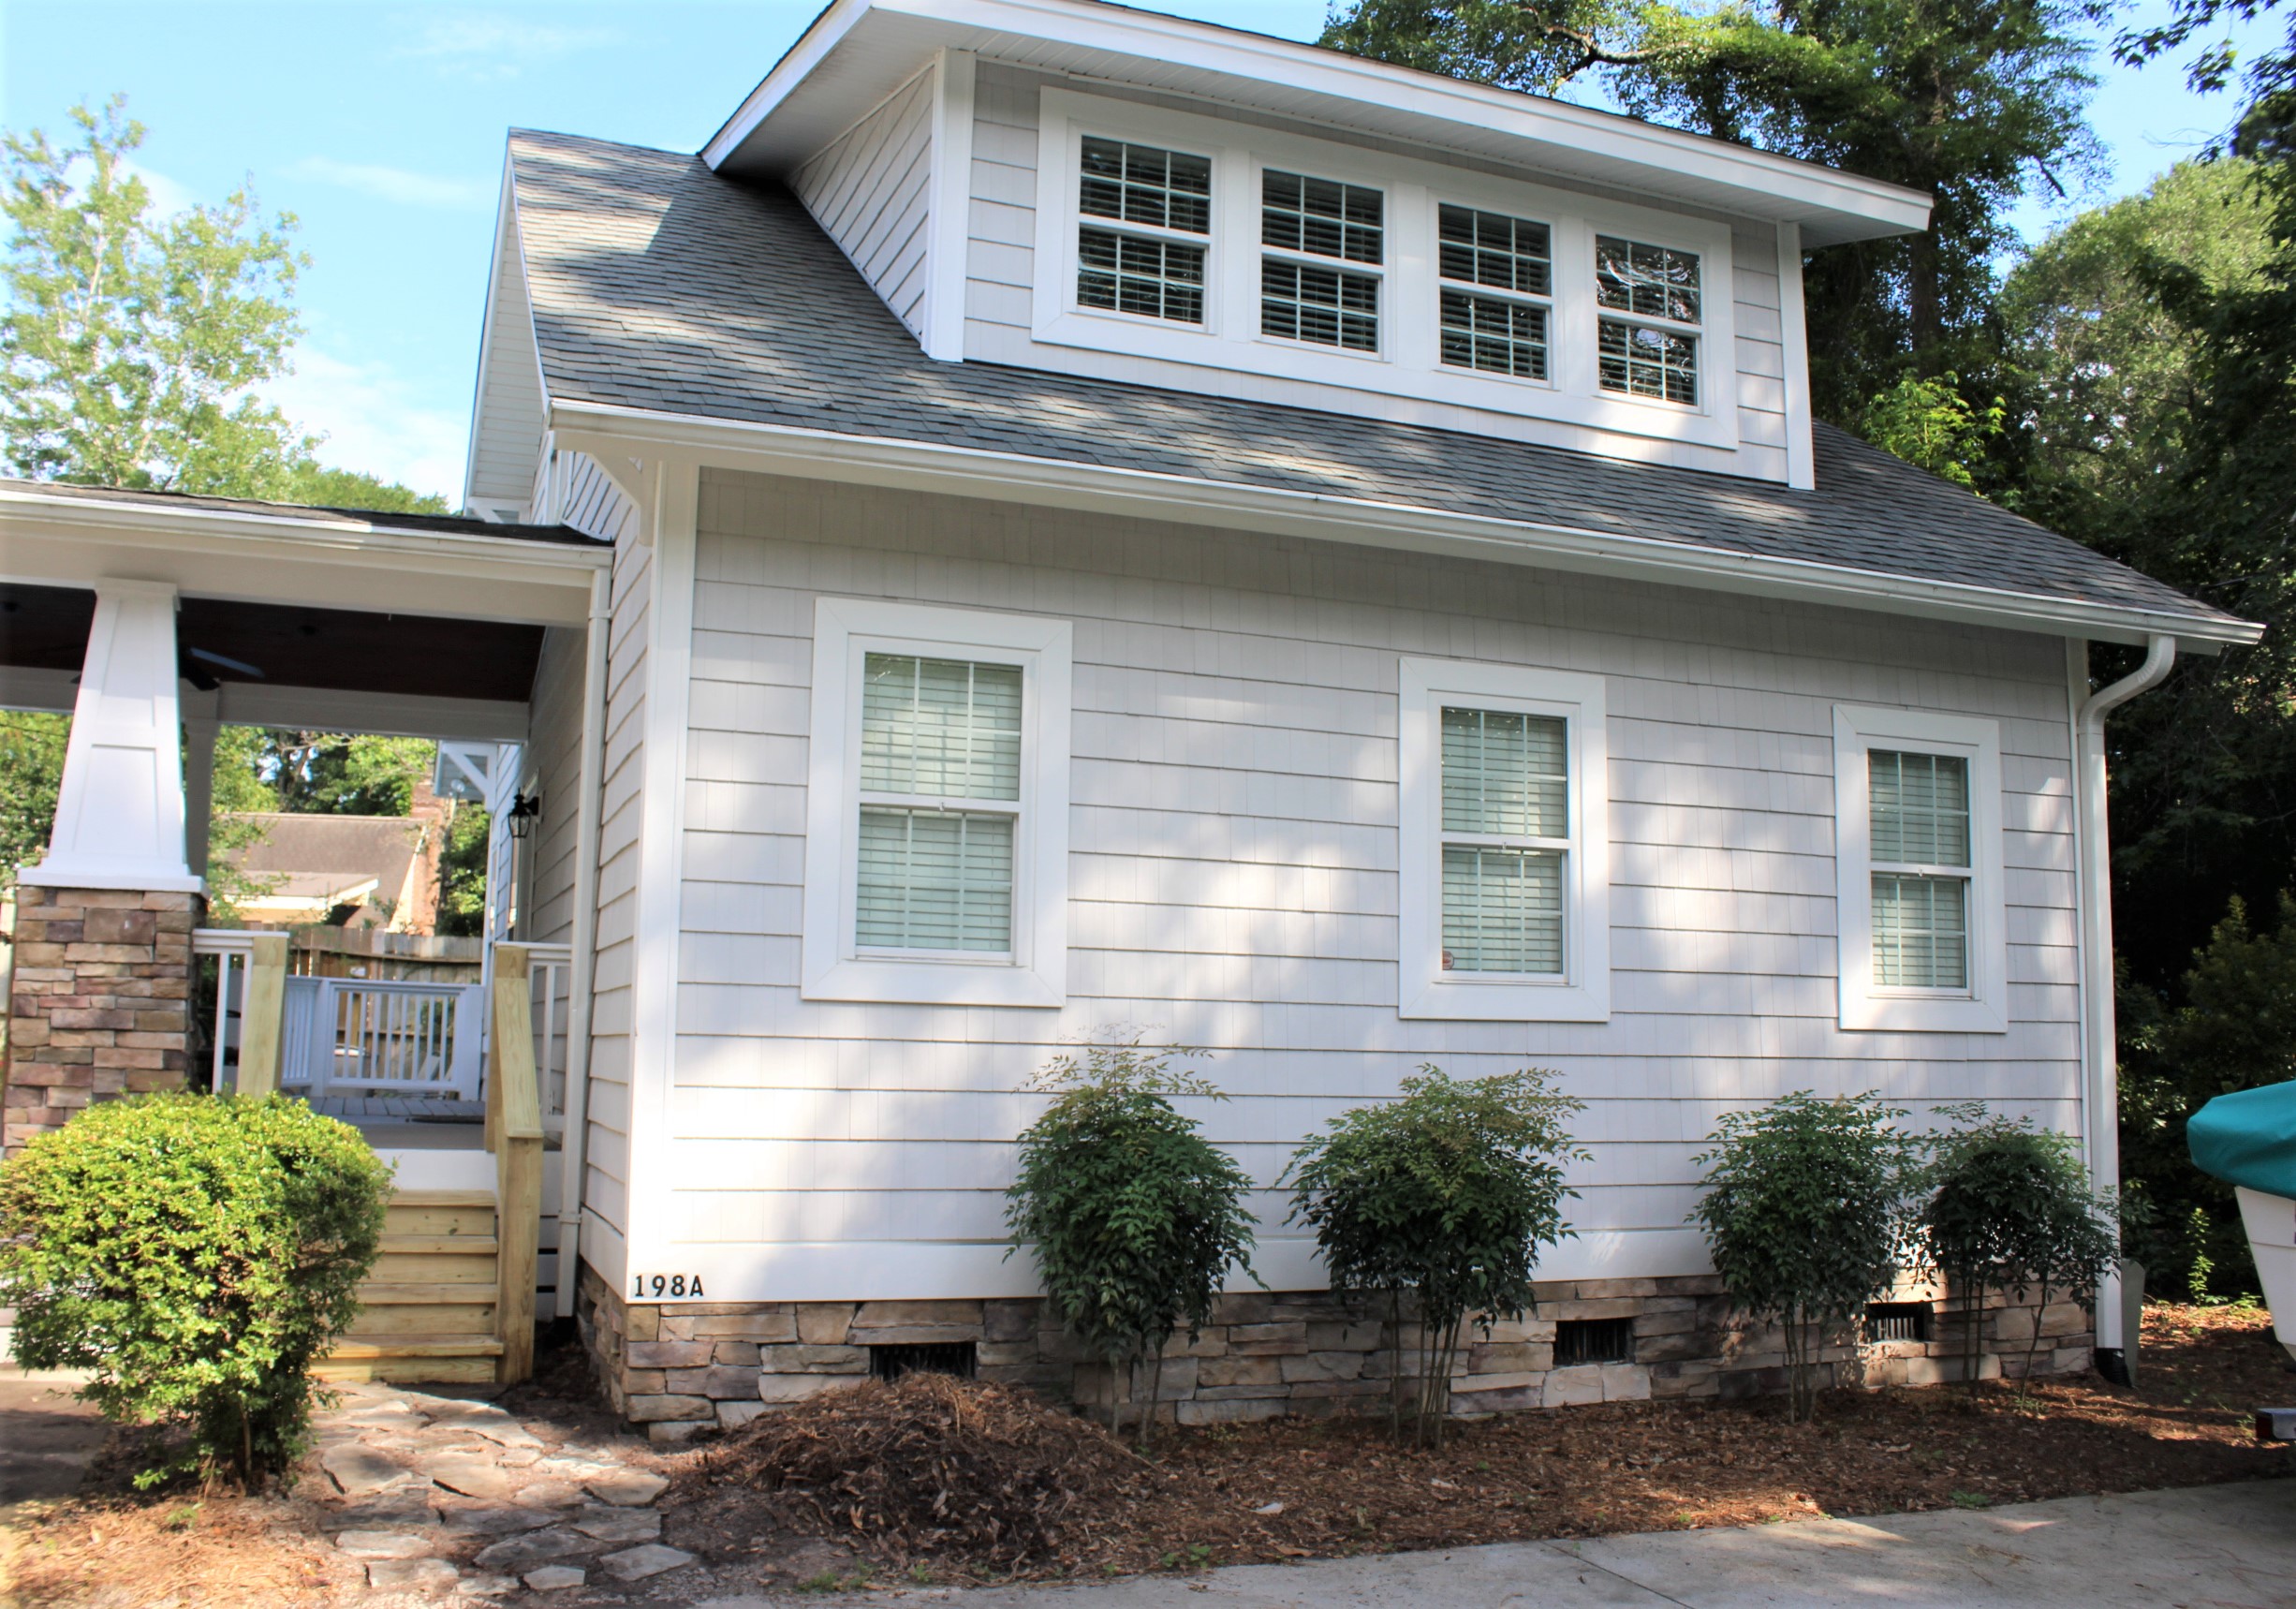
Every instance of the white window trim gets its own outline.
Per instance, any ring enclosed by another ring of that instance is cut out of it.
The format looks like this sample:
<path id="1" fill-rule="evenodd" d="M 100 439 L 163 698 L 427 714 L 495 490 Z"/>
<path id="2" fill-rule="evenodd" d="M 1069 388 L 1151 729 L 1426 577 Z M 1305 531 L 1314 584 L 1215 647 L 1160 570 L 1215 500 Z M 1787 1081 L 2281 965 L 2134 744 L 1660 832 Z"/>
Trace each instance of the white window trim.
<path id="1" fill-rule="evenodd" d="M 1840 1027 L 1846 1030 L 2002 1033 L 2008 1032 L 2007 954 L 1999 723 L 1990 719 L 1893 708 L 1836 705 L 1834 718 Z M 1869 752 L 1875 748 L 1964 757 L 1969 763 L 1970 819 L 1969 989 L 1883 988 L 1874 982 L 1872 947 L 1870 777 Z"/>
<path id="2" fill-rule="evenodd" d="M 1734 280 L 1730 229 L 1719 222 L 1536 185 L 1356 146 L 1118 99 L 1047 87 L 1040 96 L 1031 336 L 1039 343 L 1235 371 L 1727 450 L 1740 447 Z M 1080 306 L 1076 295 L 1079 173 L 1082 138 L 1088 133 L 1212 158 L 1212 232 L 1206 261 L 1206 322 L 1198 326 Z M 1384 192 L 1384 262 L 1373 265 L 1300 258 L 1380 275 L 1381 351 L 1374 355 L 1259 334 L 1260 173 L 1270 168 L 1374 187 Z M 1551 227 L 1550 380 L 1544 383 L 1442 364 L 1439 347 L 1438 205 L 1445 201 L 1545 222 Z M 1705 300 L 1699 406 L 1625 396 L 1599 389 L 1594 237 L 1599 231 L 1700 254 Z"/>
<path id="3" fill-rule="evenodd" d="M 802 996 L 810 1000 L 1059 1008 L 1067 996 L 1067 891 L 1073 630 L 1069 621 L 885 601 L 825 597 L 817 599 L 808 773 Z M 862 663 L 868 652 L 1021 664 L 1023 671 L 1022 773 L 1015 849 L 1011 952 L 991 957 L 862 953 L 855 943 Z"/>
<path id="4" fill-rule="evenodd" d="M 1606 1022 L 1610 1019 L 1610 842 L 1605 687 L 1600 676 L 1526 667 L 1404 657 L 1400 662 L 1399 754 L 1400 784 L 1398 1011 L 1404 1018 L 1508 1021 Z M 1446 702 L 1564 718 L 1567 724 L 1569 849 L 1565 858 L 1565 974 L 1553 980 L 1448 972 L 1441 967 L 1441 711 Z"/>

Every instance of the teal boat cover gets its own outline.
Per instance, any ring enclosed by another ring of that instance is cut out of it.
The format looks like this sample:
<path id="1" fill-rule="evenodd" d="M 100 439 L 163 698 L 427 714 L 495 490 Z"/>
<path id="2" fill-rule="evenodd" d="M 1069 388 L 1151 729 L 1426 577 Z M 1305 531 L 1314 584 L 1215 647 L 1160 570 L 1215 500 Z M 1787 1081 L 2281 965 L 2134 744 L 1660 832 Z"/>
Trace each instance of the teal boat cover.
<path id="1" fill-rule="evenodd" d="M 2296 1199 L 2296 1080 L 2231 1093 L 2213 1099 L 2188 1120 L 2187 1142 L 2192 1160 L 2201 1171 L 2234 1185 L 2286 1198 Z"/>

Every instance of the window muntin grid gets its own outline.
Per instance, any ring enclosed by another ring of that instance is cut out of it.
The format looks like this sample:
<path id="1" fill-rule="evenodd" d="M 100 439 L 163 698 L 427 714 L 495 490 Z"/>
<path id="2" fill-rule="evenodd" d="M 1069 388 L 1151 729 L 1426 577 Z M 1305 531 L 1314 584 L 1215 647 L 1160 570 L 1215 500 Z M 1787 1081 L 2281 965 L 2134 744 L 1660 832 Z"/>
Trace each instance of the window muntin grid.
<path id="1" fill-rule="evenodd" d="M 1692 325 L 1702 323 L 1700 254 L 1598 234 L 1596 239 L 1597 302 L 1602 308 L 1629 314 L 1635 317 Z"/>
<path id="2" fill-rule="evenodd" d="M 1080 306 L 1201 325 L 1204 316 L 1206 248 L 1177 242 L 1130 235 L 1086 226 L 1080 229 L 1077 293 Z"/>
<path id="3" fill-rule="evenodd" d="M 1270 258 L 1262 261 L 1262 332 L 1266 335 L 1374 354 L 1378 350 L 1379 278 L 1374 275 Z"/>
<path id="4" fill-rule="evenodd" d="M 1087 135 L 1081 141 L 1080 210 L 1088 215 L 1208 237 L 1211 219 L 1211 161 L 1208 157 Z"/>
<path id="5" fill-rule="evenodd" d="M 1569 840 L 1567 722 L 1562 718 L 1517 712 L 1446 706 L 1441 709 L 1441 929 L 1444 971 L 1558 976 L 1564 969 L 1564 874 Z"/>
<path id="6" fill-rule="evenodd" d="M 860 814 L 856 940 L 861 949 L 1002 953 L 1011 951 L 1015 819 L 1012 815 L 864 805 Z"/>
<path id="7" fill-rule="evenodd" d="M 1543 306 L 1445 288 L 1439 297 L 1439 351 L 1443 364 L 1535 380 L 1549 378 L 1548 313 Z"/>
<path id="8" fill-rule="evenodd" d="M 1552 290 L 1552 236 L 1549 226 L 1539 222 L 1444 202 L 1438 209 L 1438 266 L 1442 279 L 1530 295 L 1547 296 Z"/>
<path id="9" fill-rule="evenodd" d="M 1384 195 L 1380 189 L 1269 169 L 1262 175 L 1263 206 L 1262 244 L 1279 249 L 1355 262 L 1377 264 L 1384 260 Z"/>
<path id="10" fill-rule="evenodd" d="M 1698 338 L 1669 330 L 1603 318 L 1599 328 L 1598 376 L 1603 390 L 1695 406 L 1698 401 Z"/>
<path id="11" fill-rule="evenodd" d="M 1013 666 L 871 652 L 864 656 L 861 787 L 864 792 L 925 797 L 1018 801 L 1020 790 L 1023 670 Z"/>
<path id="12" fill-rule="evenodd" d="M 1968 760 L 1962 756 L 1874 748 L 1868 751 L 1873 980 L 1880 987 L 1961 992 L 1970 988 L 1970 938 L 1972 827 Z"/>

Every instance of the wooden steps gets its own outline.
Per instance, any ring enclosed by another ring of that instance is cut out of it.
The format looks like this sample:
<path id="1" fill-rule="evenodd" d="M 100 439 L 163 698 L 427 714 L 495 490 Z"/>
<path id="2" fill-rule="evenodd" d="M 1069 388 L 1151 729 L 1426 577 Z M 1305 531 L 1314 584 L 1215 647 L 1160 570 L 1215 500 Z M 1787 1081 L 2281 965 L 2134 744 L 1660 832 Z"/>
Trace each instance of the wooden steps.
<path id="1" fill-rule="evenodd" d="M 378 1260 L 359 1292 L 362 1312 L 313 1372 L 333 1382 L 460 1383 L 493 1381 L 506 1350 L 497 1326 L 499 1238 L 494 1194 L 489 1190 L 397 1190 L 389 1204 Z"/>

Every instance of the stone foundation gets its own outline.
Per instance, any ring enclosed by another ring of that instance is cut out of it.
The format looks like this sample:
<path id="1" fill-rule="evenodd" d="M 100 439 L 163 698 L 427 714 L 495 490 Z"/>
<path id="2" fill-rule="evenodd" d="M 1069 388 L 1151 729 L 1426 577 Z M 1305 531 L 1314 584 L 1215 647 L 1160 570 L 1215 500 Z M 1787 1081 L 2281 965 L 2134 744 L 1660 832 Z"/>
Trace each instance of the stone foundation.
<path id="1" fill-rule="evenodd" d="M 1087 1361 L 1036 1299 L 630 1305 L 586 1266 L 581 1269 L 577 1320 L 614 1410 L 661 1442 L 744 1423 L 760 1412 L 868 1376 L 875 1346 L 973 1342 L 979 1379 L 1026 1386 L 1053 1400 L 1103 1408 L 1116 1383 L 1107 1366 Z M 1731 1316 L 1715 1276 L 1544 1283 L 1525 1317 L 1463 1336 L 1453 1379 L 1452 1410 L 1461 1416 L 1612 1401 L 1736 1397 L 1784 1392 L 1787 1368 L 1781 1332 Z M 1384 1410 L 1391 1386 L 1391 1326 L 1372 1307 L 1316 1292 L 1227 1295 L 1198 1339 L 1176 1336 L 1164 1354 L 1158 1416 L 1185 1424 Z M 1818 1371 L 1822 1387 L 1932 1384 L 1963 1378 L 1960 1313 L 1933 1289 L 1910 1288 L 1892 1298 L 1930 1306 L 1930 1341 L 1832 1345 L 1820 1353 Z M 2037 1315 L 2031 1305 L 1989 1306 L 1980 1376 L 2021 1375 L 2035 1322 L 2042 1329 L 2037 1373 L 2076 1373 L 2089 1366 L 2093 1344 L 2083 1310 L 2059 1302 Z M 1628 1320 L 1632 1332 L 1629 1360 L 1556 1366 L 1556 1324 L 1580 1320 Z M 1405 1323 L 1405 1368 L 1411 1368 L 1418 1331 Z M 1136 1395 L 1151 1389 L 1144 1370 Z"/>
<path id="2" fill-rule="evenodd" d="M 96 1099 L 182 1086 L 188 1070 L 193 937 L 204 903 L 197 893 L 51 888 L 19 885 L 2 1145 L 11 1155 L 36 1134 L 57 1129 Z"/>

